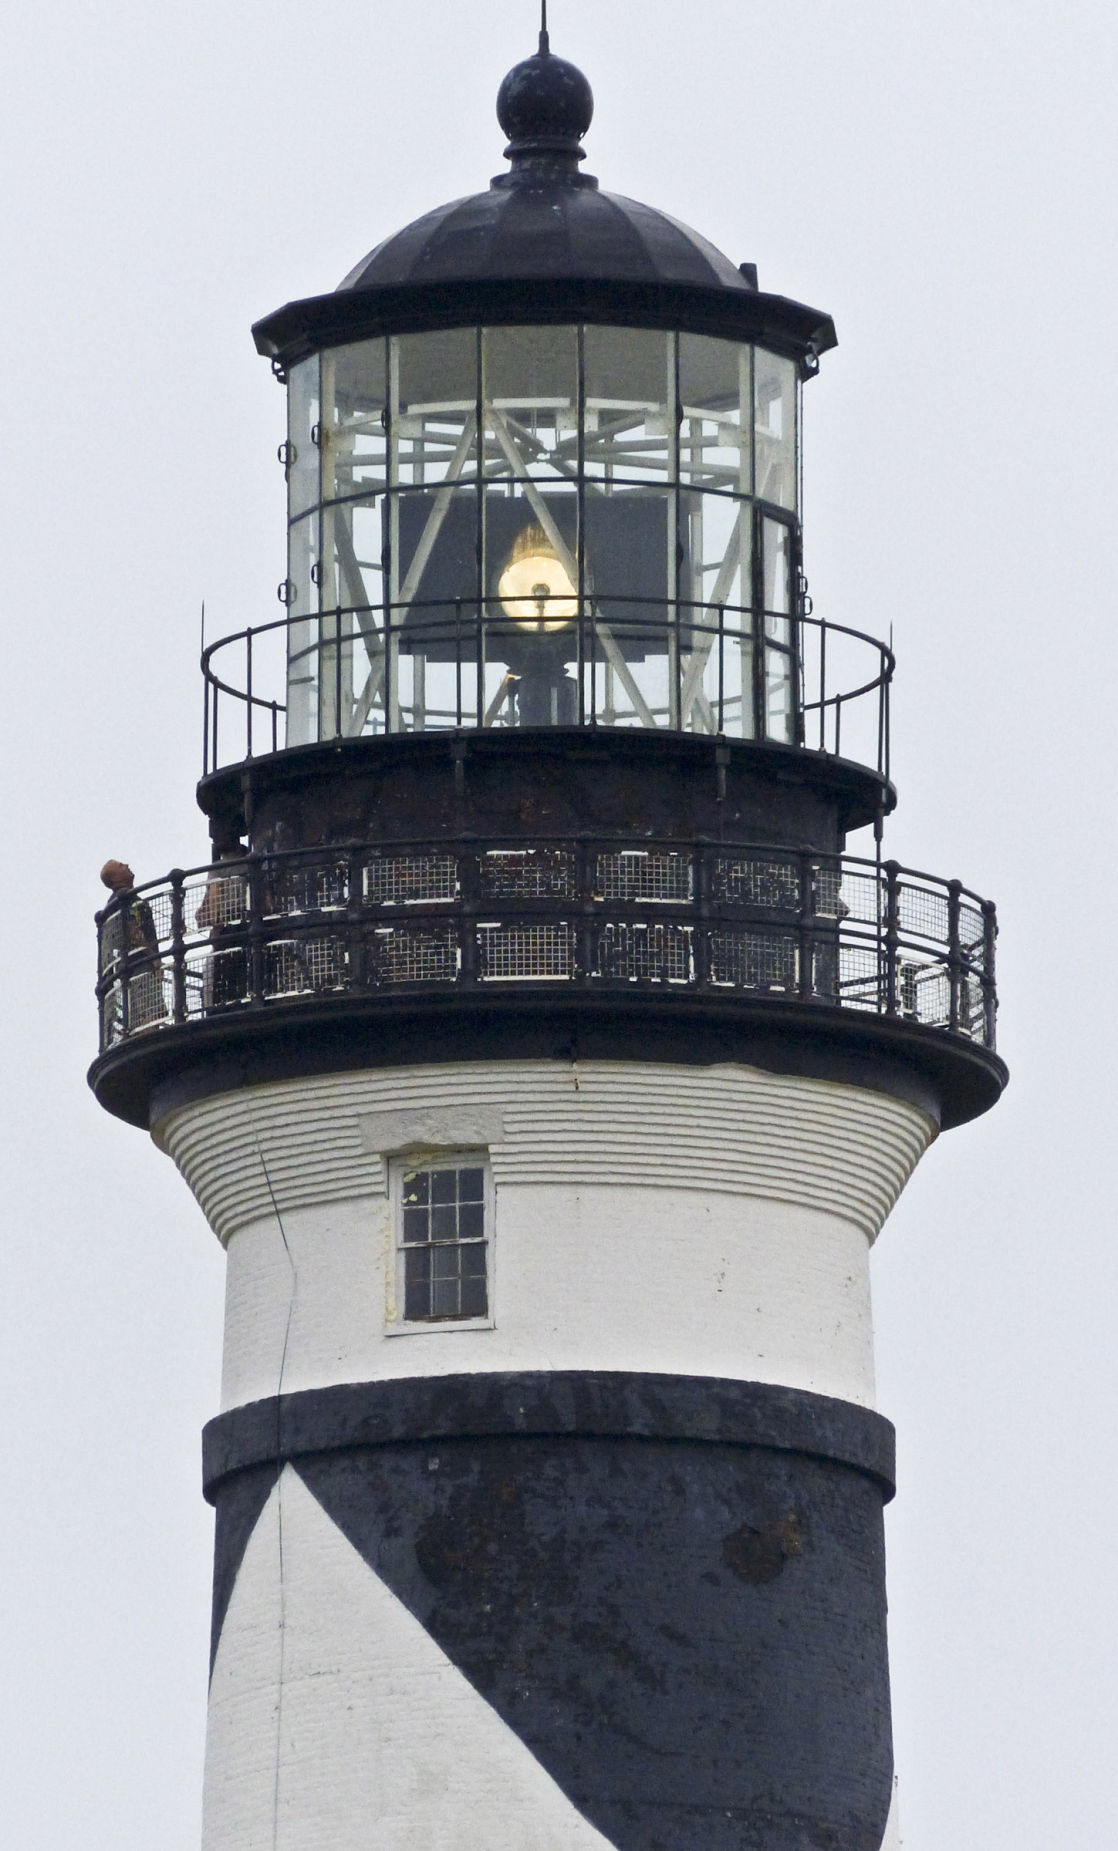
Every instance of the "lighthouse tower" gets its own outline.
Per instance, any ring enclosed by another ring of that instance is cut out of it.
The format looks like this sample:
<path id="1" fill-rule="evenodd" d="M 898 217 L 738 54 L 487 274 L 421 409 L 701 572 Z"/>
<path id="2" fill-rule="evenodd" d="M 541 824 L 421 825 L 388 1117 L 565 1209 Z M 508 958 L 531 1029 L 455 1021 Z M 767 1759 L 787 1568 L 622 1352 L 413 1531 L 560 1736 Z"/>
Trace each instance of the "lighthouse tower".
<path id="1" fill-rule="evenodd" d="M 600 188 L 582 167 L 592 92 L 544 38 L 499 90 L 508 171 L 384 241 L 332 293 L 286 305 L 254 330 L 288 396 L 289 553 L 277 619 L 205 649 L 205 766 L 198 794 L 214 843 L 209 865 L 116 891 L 100 922 L 98 1099 L 172 1156 L 229 1255 L 222 1408 L 204 1434 L 204 1483 L 217 1518 L 204 1851 L 879 1851 L 892 1791 L 882 1512 L 893 1488 L 893 1430 L 875 1408 L 867 1259 L 882 1224 L 929 1141 L 994 1104 L 1007 1076 L 994 1050 L 994 909 L 964 887 L 881 858 L 889 779 L 889 648 L 812 612 L 801 563 L 800 394 L 836 337 L 828 315 L 773 293 L 678 221 Z M 870 852 L 846 854 L 847 833 L 870 824 Z"/>

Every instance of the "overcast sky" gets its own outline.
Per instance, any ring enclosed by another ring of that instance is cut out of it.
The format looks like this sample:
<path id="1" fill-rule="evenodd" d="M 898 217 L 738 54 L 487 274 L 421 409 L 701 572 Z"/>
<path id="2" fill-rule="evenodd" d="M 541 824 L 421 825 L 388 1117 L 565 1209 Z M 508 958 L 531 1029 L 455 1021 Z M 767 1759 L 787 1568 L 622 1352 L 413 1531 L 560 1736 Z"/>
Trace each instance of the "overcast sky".
<path id="1" fill-rule="evenodd" d="M 584 66 L 598 98 L 587 163 L 609 189 L 654 202 L 760 269 L 762 285 L 831 311 L 841 340 L 806 393 L 806 559 L 817 613 L 896 638 L 895 769 L 901 800 L 886 842 L 897 859 L 964 881 L 1000 903 L 1001 1043 L 1014 1077 L 1000 1108 L 932 1149 L 886 1229 L 874 1257 L 880 1402 L 899 1429 L 900 1493 L 889 1520 L 892 1663 L 905 1851 L 1048 1851 L 1113 1842 L 1116 1725 L 1114 1051 L 1118 948 L 1114 756 L 1115 109 L 1118 25 L 1100 0 L 747 5 L 725 0 L 552 0 L 552 47 Z M 212 633 L 272 619 L 283 571 L 282 394 L 249 340 L 250 321 L 290 298 L 327 290 L 380 238 L 440 201 L 481 188 L 502 164 L 492 101 L 504 70 L 533 47 L 534 0 L 178 0 L 176 5 L 9 0 L 0 97 L 3 359 L 5 929 L 3 1276 L 0 1310 L 3 1476 L 0 1837 L 23 1851 L 197 1851 L 212 1521 L 199 1493 L 199 1428 L 217 1406 L 223 1259 L 181 1180 L 143 1136 L 98 1112 L 83 1082 L 96 1040 L 92 915 L 105 856 L 127 856 L 143 879 L 204 859 L 206 836 L 192 797 L 202 749 L 197 615 L 204 596 Z"/>

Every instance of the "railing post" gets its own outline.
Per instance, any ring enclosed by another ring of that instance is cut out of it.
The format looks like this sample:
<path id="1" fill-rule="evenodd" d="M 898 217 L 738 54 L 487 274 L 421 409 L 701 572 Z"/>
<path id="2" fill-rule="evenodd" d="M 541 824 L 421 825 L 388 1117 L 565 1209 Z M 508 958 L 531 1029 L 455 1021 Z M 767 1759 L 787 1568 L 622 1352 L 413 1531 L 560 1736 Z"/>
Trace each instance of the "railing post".
<path id="1" fill-rule="evenodd" d="M 172 951 L 172 1019 L 177 1026 L 186 1020 L 186 999 L 184 925 L 184 872 L 176 868 L 170 873 L 172 921 L 171 943 Z"/>
<path id="2" fill-rule="evenodd" d="M 478 911 L 481 901 L 480 865 L 479 861 L 480 847 L 467 850 L 459 848 L 457 852 L 457 877 L 458 895 L 455 914 L 459 947 L 459 982 L 465 987 L 475 987 L 479 981 L 477 930 Z"/>
<path id="3" fill-rule="evenodd" d="M 720 736 L 725 734 L 725 653 L 726 649 L 725 632 L 725 605 L 720 603 L 718 607 L 718 732 Z"/>
<path id="4" fill-rule="evenodd" d="M 815 990 L 815 952 L 816 940 L 815 865 L 812 853 L 804 849 L 798 857 L 800 896 L 799 922 L 800 964 L 798 975 L 798 995 L 801 1002 L 810 1002 Z"/>
<path id="5" fill-rule="evenodd" d="M 948 899 L 948 930 L 949 1028 L 953 1031 L 958 1031 L 960 1026 L 960 999 L 963 976 L 959 931 L 961 882 L 952 879 L 947 885 Z"/>
<path id="6" fill-rule="evenodd" d="M 249 937 L 248 942 L 250 989 L 250 1006 L 259 1007 L 263 1005 L 265 989 L 264 980 L 264 954 L 263 939 L 264 923 L 263 870 L 259 855 L 253 851 L 249 854 L 247 880 Z"/>
<path id="7" fill-rule="evenodd" d="M 246 633 L 246 741 L 248 758 L 253 757 L 253 632 L 250 627 Z"/>
<path id="8" fill-rule="evenodd" d="M 346 858 L 347 904 L 347 926 L 349 973 L 348 989 L 363 990 L 366 981 L 364 924 L 363 857 L 361 851 L 351 851 Z"/>
<path id="9" fill-rule="evenodd" d="M 692 879 L 693 887 L 692 918 L 694 926 L 694 980 L 697 988 L 704 989 L 710 984 L 710 869 L 709 865 L 710 849 L 696 843 L 692 853 Z"/>
<path id="10" fill-rule="evenodd" d="M 882 863 L 882 872 L 885 877 L 885 928 L 883 944 L 885 957 L 885 1015 L 895 1017 L 898 1013 L 897 954 L 899 934 L 900 866 L 895 860 Z"/>
<path id="11" fill-rule="evenodd" d="M 588 988 L 598 959 L 595 941 L 597 920 L 594 895 L 594 874 L 597 858 L 596 849 L 582 838 L 575 845 L 577 907 L 578 915 L 575 980 Z"/>
<path id="12" fill-rule="evenodd" d="M 982 909 L 984 926 L 982 987 L 984 1004 L 984 1044 L 993 1052 L 996 1047 L 996 1013 L 997 1009 L 995 963 L 995 943 L 997 934 L 996 911 L 994 904 L 989 901 L 982 901 Z"/>
<path id="13" fill-rule="evenodd" d="M 342 614 L 339 606 L 334 615 L 334 665 L 335 669 L 334 734 L 336 739 L 342 736 L 341 692 L 342 688 Z"/>
<path id="14" fill-rule="evenodd" d="M 820 621 L 820 669 L 819 692 L 819 751 L 825 751 L 826 679 L 827 653 L 827 622 L 824 616 Z"/>
<path id="15" fill-rule="evenodd" d="M 456 696 L 456 728 L 461 729 L 463 725 L 462 700 L 462 637 L 461 633 L 462 617 L 462 600 L 460 596 L 455 598 L 455 674 Z"/>

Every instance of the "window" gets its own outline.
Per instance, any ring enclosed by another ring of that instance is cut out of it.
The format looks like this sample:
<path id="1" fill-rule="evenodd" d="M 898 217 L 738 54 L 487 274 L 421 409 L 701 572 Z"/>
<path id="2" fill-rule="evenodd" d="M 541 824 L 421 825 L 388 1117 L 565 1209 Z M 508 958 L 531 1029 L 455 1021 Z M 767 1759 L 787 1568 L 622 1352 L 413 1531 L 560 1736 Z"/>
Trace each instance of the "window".
<path id="1" fill-rule="evenodd" d="M 400 1164 L 396 1179 L 396 1210 L 399 1299 L 402 1303 L 402 1322 L 409 1325 L 485 1319 L 489 1316 L 488 1251 L 491 1214 L 487 1166 L 479 1155 L 460 1155 L 418 1165 Z"/>

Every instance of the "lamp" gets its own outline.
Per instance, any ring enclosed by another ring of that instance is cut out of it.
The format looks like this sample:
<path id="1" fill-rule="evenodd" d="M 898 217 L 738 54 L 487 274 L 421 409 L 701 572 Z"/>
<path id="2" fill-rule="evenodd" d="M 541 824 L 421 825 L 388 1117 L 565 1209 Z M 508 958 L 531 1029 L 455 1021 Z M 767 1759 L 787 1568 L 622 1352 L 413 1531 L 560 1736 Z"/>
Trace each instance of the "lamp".
<path id="1" fill-rule="evenodd" d="M 541 526 L 531 523 L 519 532 L 497 582 L 497 598 L 503 615 L 512 622 L 514 641 L 508 652 L 510 688 L 514 694 L 516 722 L 521 725 L 574 725 L 578 719 L 577 683 L 566 673 L 565 663 L 570 651 L 570 640 L 561 635 L 572 628 L 579 614 L 578 591 L 567 568 Z"/>
<path id="2" fill-rule="evenodd" d="M 503 612 L 526 632 L 539 635 L 558 632 L 568 627 L 578 616 L 577 590 L 566 568 L 539 525 L 525 527 L 518 536 L 498 581 L 497 592 Z"/>

